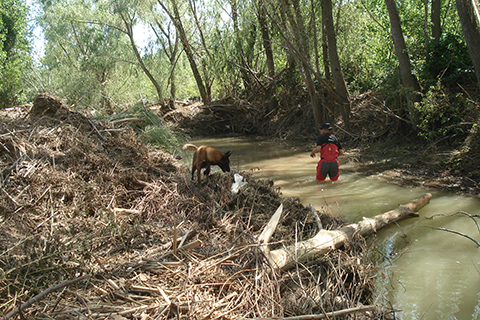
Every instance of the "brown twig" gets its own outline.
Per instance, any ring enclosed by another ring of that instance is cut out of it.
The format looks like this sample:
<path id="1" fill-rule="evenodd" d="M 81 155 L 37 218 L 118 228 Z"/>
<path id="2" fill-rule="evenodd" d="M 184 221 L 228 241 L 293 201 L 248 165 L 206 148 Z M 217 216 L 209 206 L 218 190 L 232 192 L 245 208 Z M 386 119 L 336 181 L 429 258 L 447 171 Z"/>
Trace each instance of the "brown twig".
<path id="1" fill-rule="evenodd" d="M 50 287 L 40 293 L 10 312 L 4 317 L 0 319 L 1 320 L 5 320 L 23 311 L 24 309 L 29 307 L 35 303 L 39 301 L 52 292 L 80 281 L 85 279 L 90 275 L 83 275 L 85 276 L 78 277 L 72 280 L 68 280 L 61 283 L 52 287 Z"/>
<path id="2" fill-rule="evenodd" d="M 439 228 L 434 229 L 437 230 L 444 231 L 460 235 L 461 236 L 465 237 L 474 242 L 477 246 L 477 248 L 480 247 L 480 243 L 474 239 L 467 235 L 457 231 L 451 230 L 444 228 L 439 227 Z"/>
<path id="3" fill-rule="evenodd" d="M 306 320 L 327 319 L 330 317 L 335 317 L 349 314 L 359 312 L 363 312 L 372 311 L 376 309 L 376 307 L 371 305 L 366 305 L 368 306 L 363 306 L 336 311 L 320 314 L 307 315 L 290 317 L 282 317 L 260 318 L 240 318 L 238 319 L 251 320 Z"/>

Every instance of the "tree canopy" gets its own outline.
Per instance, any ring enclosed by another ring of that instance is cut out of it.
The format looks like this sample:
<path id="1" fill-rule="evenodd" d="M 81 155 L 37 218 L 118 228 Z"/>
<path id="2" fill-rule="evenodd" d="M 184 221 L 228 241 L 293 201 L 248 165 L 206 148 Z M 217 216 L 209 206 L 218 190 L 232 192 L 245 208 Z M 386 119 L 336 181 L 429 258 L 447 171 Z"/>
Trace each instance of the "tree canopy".
<path id="1" fill-rule="evenodd" d="M 418 130 L 432 129 L 432 123 L 425 123 L 424 118 L 426 111 L 433 118 L 437 111 L 429 110 L 421 99 L 432 100 L 434 91 L 450 98 L 450 90 L 455 94 L 465 94 L 464 100 L 448 101 L 449 111 L 462 112 L 470 106 L 467 101 L 473 83 L 477 82 L 473 59 L 475 50 L 469 52 L 467 40 L 473 43 L 478 35 L 466 34 L 459 17 L 478 26 L 477 1 L 471 0 L 471 6 L 459 6 L 450 1 L 341 0 L 308 1 L 288 0 L 214 0 L 203 1 L 193 0 L 37 0 L 41 10 L 35 21 L 42 28 L 45 38 L 45 52 L 34 72 L 25 72 L 29 77 L 23 100 L 32 99 L 39 87 L 63 98 L 72 105 L 110 113 L 136 101 L 147 101 L 164 105 L 171 101 L 199 96 L 207 104 L 216 98 L 229 97 L 246 100 L 253 95 L 276 107 L 281 93 L 298 91 L 294 88 L 305 87 L 316 122 L 338 120 L 348 128 L 351 97 L 373 90 L 384 92 L 393 105 L 389 108 L 409 126 Z M 6 106 L 21 89 L 19 71 L 27 67 L 15 59 L 26 47 L 26 5 L 18 0 L 2 1 L 1 57 L 2 74 L 8 81 L 2 83 L 2 92 L 11 96 L 3 101 Z"/>
<path id="2" fill-rule="evenodd" d="M 27 33 L 27 8 L 24 0 L 5 0 L 0 3 L 0 80 L 0 107 L 10 106 L 19 101 L 19 97 L 22 93 L 21 73 L 23 69 L 27 68 L 29 63 Z"/>

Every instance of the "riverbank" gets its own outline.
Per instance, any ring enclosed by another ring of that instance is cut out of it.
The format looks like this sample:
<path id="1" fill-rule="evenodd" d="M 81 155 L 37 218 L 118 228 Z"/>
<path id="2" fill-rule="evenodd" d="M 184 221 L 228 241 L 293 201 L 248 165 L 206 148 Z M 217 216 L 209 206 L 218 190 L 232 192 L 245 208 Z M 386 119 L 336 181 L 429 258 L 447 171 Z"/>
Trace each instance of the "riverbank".
<path id="1" fill-rule="evenodd" d="M 395 143 L 376 142 L 363 147 L 348 149 L 348 142 L 346 147 L 347 151 L 346 158 L 350 161 L 360 162 L 366 171 L 372 174 L 380 174 L 392 183 L 407 187 L 421 187 L 427 190 L 442 190 L 464 194 L 480 194 L 480 183 L 466 175 L 462 170 L 452 167 L 452 160 L 459 152 L 456 150 L 442 150 L 432 151 L 427 148 L 413 148 L 409 145 L 397 145 L 393 148 L 390 147 Z"/>
<path id="2" fill-rule="evenodd" d="M 126 122 L 95 121 L 62 107 L 49 115 L 27 116 L 28 110 L 17 109 L 2 119 L 2 183 L 0 236 L 2 253 L 0 283 L 1 313 L 5 314 L 37 294 L 41 295 L 40 303 L 35 303 L 22 311 L 26 317 L 69 319 L 80 312 L 94 319 L 102 319 L 110 315 L 164 319 L 176 316 L 191 319 L 214 317 L 227 319 L 315 314 L 341 310 L 363 310 L 356 318 L 392 318 L 390 303 L 379 296 L 374 284 L 375 278 L 381 276 L 370 256 L 371 249 L 364 238 L 356 237 L 349 245 L 286 272 L 272 273 L 255 240 L 279 205 L 283 202 L 285 214 L 272 240 L 272 248 L 290 244 L 312 237 L 319 229 L 312 211 L 295 198 L 284 198 L 269 180 L 259 181 L 244 173 L 248 185 L 237 194 L 232 194 L 230 187 L 234 180 L 233 174 L 215 174 L 201 187 L 191 181 L 188 167 L 180 163 L 171 155 L 141 142 Z M 360 149 L 346 142 L 347 161 L 362 161 L 374 172 L 386 172 L 400 164 L 410 167 L 398 153 L 376 153 L 369 149 Z M 342 221 L 318 211 L 324 229 L 337 229 L 343 225 Z M 68 290 L 54 294 L 56 286 L 67 281 Z M 312 140 L 298 142 L 310 145 Z"/>
<path id="3" fill-rule="evenodd" d="M 403 120 L 390 111 L 385 111 L 385 98 L 379 92 L 369 92 L 354 98 L 351 103 L 352 116 L 349 133 L 340 126 L 333 123 L 335 133 L 341 140 L 347 152 L 345 156 L 350 161 L 358 161 L 374 172 L 382 171 L 384 177 L 397 177 L 396 182 L 404 185 L 446 190 L 454 192 L 474 194 L 480 194 L 480 170 L 477 165 L 480 161 L 480 133 L 477 125 L 469 132 L 458 132 L 458 137 L 465 137 L 465 141 L 453 143 L 449 137 L 429 143 L 410 130 L 403 136 L 401 130 Z M 261 136 L 280 141 L 293 140 L 310 147 L 315 142 L 318 132 L 315 128 L 314 117 L 306 96 L 298 97 L 299 101 L 296 105 L 280 106 L 276 109 L 269 109 L 269 105 L 253 101 L 225 99 L 214 102 L 208 106 L 198 103 L 183 106 L 162 115 L 173 130 L 187 134 L 192 137 L 205 136 Z"/>
<path id="4" fill-rule="evenodd" d="M 182 319 L 238 319 L 316 314 L 336 311 L 355 312 L 345 317 L 368 319 L 388 318 L 392 311 L 387 302 L 379 298 L 373 280 L 377 273 L 371 260 L 365 239 L 358 236 L 347 246 L 284 272 L 272 272 L 255 239 L 282 202 L 285 212 L 271 240 L 272 248 L 311 238 L 318 230 L 318 222 L 310 209 L 302 205 L 298 199 L 282 197 L 271 181 L 258 181 L 245 174 L 248 184 L 237 193 L 232 193 L 233 173 L 225 174 L 215 173 L 200 187 L 190 179 L 188 168 L 180 163 L 171 155 L 141 142 L 126 123 L 93 120 L 62 106 L 60 101 L 52 98 L 56 109 L 46 102 L 44 109 L 30 114 L 24 107 L 2 113 L 1 132 L 2 191 L 0 198 L 1 273 L 0 278 L 0 314 L 7 317 L 18 314 L 25 318 L 46 319 L 72 319 L 82 315 L 91 319 L 124 318 L 165 319 L 175 317 Z M 338 229 L 343 222 L 317 211 L 323 229 Z"/>

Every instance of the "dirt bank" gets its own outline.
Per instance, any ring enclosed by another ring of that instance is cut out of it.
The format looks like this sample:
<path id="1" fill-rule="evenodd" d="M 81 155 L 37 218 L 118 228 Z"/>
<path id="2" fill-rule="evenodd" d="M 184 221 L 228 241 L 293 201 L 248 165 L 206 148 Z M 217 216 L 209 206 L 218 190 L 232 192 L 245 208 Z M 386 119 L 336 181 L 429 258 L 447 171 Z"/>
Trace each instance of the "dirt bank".
<path id="1" fill-rule="evenodd" d="M 346 158 L 350 161 L 361 163 L 366 174 L 378 175 L 392 183 L 407 187 L 415 186 L 424 188 L 427 190 L 442 190 L 464 194 L 480 194 L 480 184 L 475 169 L 470 170 L 466 167 L 462 169 L 458 168 L 451 160 L 458 156 L 459 152 L 455 150 L 441 150 L 431 151 L 420 148 L 412 149 L 411 145 L 406 144 L 402 145 L 397 145 L 393 150 L 388 146 L 395 143 L 391 141 L 389 142 L 379 142 L 360 147 L 348 149 L 348 142 Z"/>

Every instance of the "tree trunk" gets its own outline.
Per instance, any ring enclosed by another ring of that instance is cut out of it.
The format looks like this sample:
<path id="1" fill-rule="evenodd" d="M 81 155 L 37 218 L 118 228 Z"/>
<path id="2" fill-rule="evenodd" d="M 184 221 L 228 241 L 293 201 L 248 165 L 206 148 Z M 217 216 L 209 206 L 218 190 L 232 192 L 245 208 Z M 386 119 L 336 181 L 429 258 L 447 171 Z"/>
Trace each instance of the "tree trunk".
<path id="1" fill-rule="evenodd" d="M 310 0 L 310 4 L 311 8 L 310 13 L 310 28 L 312 31 L 314 58 L 315 71 L 316 73 L 320 73 L 321 72 L 320 68 L 319 57 L 319 49 L 318 51 L 319 45 L 318 40 L 317 29 L 316 16 L 317 16 L 315 8 L 316 8 L 316 1 L 314 0 Z"/>
<path id="2" fill-rule="evenodd" d="M 241 76 L 245 90 L 250 90 L 252 85 L 253 80 L 250 73 L 248 72 L 249 66 L 246 58 L 243 52 L 242 41 L 240 34 L 240 29 L 238 23 L 238 19 L 237 0 L 229 0 L 231 8 L 231 17 L 233 25 L 233 29 L 235 40 L 235 55 L 238 60 L 238 64 L 241 66 L 240 71 Z"/>
<path id="3" fill-rule="evenodd" d="M 441 0 L 432 0 L 431 3 L 431 28 L 432 38 L 437 41 L 440 39 L 441 35 Z"/>
<path id="4" fill-rule="evenodd" d="M 285 40 L 287 41 L 287 45 L 292 51 L 296 53 L 296 57 L 298 60 L 298 65 L 302 74 L 304 82 L 309 93 L 316 125 L 320 124 L 322 118 L 320 104 L 312 75 L 312 68 L 309 64 L 310 61 L 308 51 L 309 45 L 308 40 L 306 37 L 304 23 L 300 8 L 299 0 L 292 1 L 292 6 L 290 6 L 289 1 L 282 0 L 281 3 L 281 14 L 284 15 L 283 22 L 283 30 L 287 30 L 287 22 L 288 20 L 295 43 L 295 45 L 284 36 Z"/>
<path id="5" fill-rule="evenodd" d="M 479 88 L 480 88 L 480 29 L 478 15 L 478 9 L 475 0 L 456 0 L 456 4 L 457 10 L 465 39 L 475 71 Z"/>
<path id="6" fill-rule="evenodd" d="M 428 22 L 428 0 L 424 0 L 424 30 L 425 46 L 425 50 L 427 58 L 429 56 L 430 40 Z"/>
<path id="7" fill-rule="evenodd" d="M 170 64 L 170 74 L 167 87 L 170 86 L 171 99 L 174 100 L 176 99 L 176 82 L 175 71 L 178 59 L 180 54 L 179 51 L 179 38 L 176 31 L 174 37 L 173 41 L 169 30 L 164 28 L 160 22 L 156 18 L 155 21 L 156 25 L 163 35 L 166 40 L 166 44 L 163 39 L 157 32 L 152 23 L 151 27 L 156 36 L 158 40 L 162 45 L 164 51 L 169 60 Z"/>
<path id="8" fill-rule="evenodd" d="M 173 14 L 170 12 L 161 0 L 156 0 L 159 4 L 165 11 L 169 16 L 173 23 L 176 29 L 181 42 L 190 65 L 194 77 L 197 85 L 198 90 L 204 104 L 209 104 L 211 101 L 211 97 L 208 93 L 196 63 L 194 55 L 191 48 L 181 20 L 179 12 L 177 7 L 176 0 L 170 0 L 173 8 Z"/>
<path id="9" fill-rule="evenodd" d="M 324 4 L 323 0 L 321 3 L 322 17 L 322 55 L 324 67 L 325 77 L 328 83 L 332 82 L 331 81 L 331 78 L 330 65 L 328 57 L 328 42 L 327 38 L 326 25 L 325 14 L 322 13 L 325 12 Z"/>
<path id="10" fill-rule="evenodd" d="M 258 19 L 263 41 L 263 46 L 265 51 L 266 61 L 268 72 L 269 77 L 273 78 L 275 75 L 275 67 L 273 55 L 273 51 L 269 32 L 268 23 L 266 17 L 266 10 L 264 5 L 263 0 L 259 0 L 257 5 L 258 7 Z"/>
<path id="11" fill-rule="evenodd" d="M 312 238 L 283 248 L 270 251 L 267 245 L 260 246 L 262 250 L 272 267 L 279 270 L 287 270 L 302 262 L 318 257 L 342 246 L 353 238 L 353 236 L 358 234 L 366 236 L 390 224 L 410 216 L 419 216 L 416 212 L 428 204 L 432 196 L 428 193 L 408 203 L 388 212 L 369 218 L 364 218 L 360 222 L 347 225 L 336 230 L 321 230 Z M 283 204 L 277 210 L 261 234 L 258 238 L 259 244 L 266 244 L 270 239 L 277 225 L 283 210 Z"/>
<path id="12" fill-rule="evenodd" d="M 341 112 L 346 129 L 349 127 L 350 109 L 350 96 L 345 82 L 338 55 L 335 31 L 334 27 L 332 11 L 332 0 L 322 0 L 322 7 L 323 11 L 322 14 L 324 17 L 326 34 L 327 34 L 329 58 L 332 74 L 335 85 L 335 90 L 337 94 L 342 100 Z"/>
<path id="13" fill-rule="evenodd" d="M 385 1 L 389 15 L 393 40 L 396 53 L 399 62 L 399 66 L 401 78 L 404 86 L 410 90 L 411 92 L 408 93 L 408 98 L 410 102 L 417 102 L 420 100 L 420 96 L 418 93 L 420 89 L 418 82 L 416 78 L 411 71 L 411 66 L 404 39 L 402 31 L 401 26 L 400 20 L 395 0 L 385 0 Z"/>
<path id="14" fill-rule="evenodd" d="M 197 2 L 190 0 L 188 2 L 196 25 L 197 27 L 196 31 L 198 31 L 203 48 L 208 58 L 207 62 L 200 62 L 201 66 L 204 71 L 203 76 L 203 81 L 207 98 L 209 98 L 203 102 L 207 103 L 211 102 L 212 97 L 211 93 L 211 89 L 215 76 L 210 74 L 208 65 L 209 66 L 214 59 L 213 59 L 210 48 L 207 44 L 207 38 L 204 34 L 203 28 L 198 17 Z M 198 61 L 202 61 L 205 59 L 198 59 Z"/>
<path id="15" fill-rule="evenodd" d="M 299 0 L 294 0 L 292 1 L 296 19 L 291 18 L 291 24 L 297 39 L 297 47 L 300 48 L 301 55 L 305 58 L 302 62 L 304 78 L 311 99 L 314 115 L 316 122 L 316 126 L 322 122 L 322 115 L 320 102 L 318 94 L 313 79 L 312 71 L 313 69 L 309 63 L 310 59 L 309 50 L 310 44 L 308 40 L 307 35 L 305 30 L 305 26 L 300 6 Z M 298 23 L 294 24 L 295 20 Z"/>
<path id="16" fill-rule="evenodd" d="M 310 64 L 310 60 L 304 46 L 301 37 L 306 33 L 300 33 L 297 27 L 298 23 L 294 19 L 291 9 L 287 1 L 282 1 L 277 11 L 277 6 L 272 4 L 273 3 L 268 1 L 264 3 L 269 4 L 270 10 L 267 10 L 267 15 L 285 42 L 285 47 L 289 49 L 287 52 L 289 70 L 297 64 L 303 77 L 311 98 L 313 112 L 316 124 L 322 123 L 323 115 L 321 101 L 318 92 L 316 91 L 315 84 L 312 78 L 313 75 L 337 101 L 341 101 L 341 99 L 319 74 L 314 69 Z M 286 26 L 290 23 L 290 29 Z M 291 38 L 286 34 L 292 34 Z M 296 10 L 297 15 L 300 10 Z M 295 44 L 291 43 L 295 40 Z"/>
<path id="17" fill-rule="evenodd" d="M 146 66 L 139 52 L 134 40 L 133 33 L 133 18 L 127 18 L 124 14 L 120 13 L 121 18 L 125 25 L 126 31 L 124 31 L 127 35 L 130 41 L 133 50 L 139 64 L 142 69 L 156 89 L 158 98 L 161 104 L 163 104 L 163 96 L 160 84 L 156 80 Z"/>

